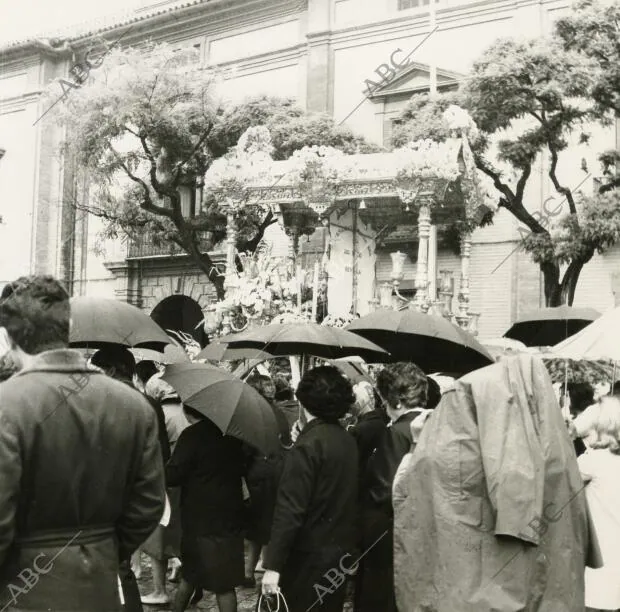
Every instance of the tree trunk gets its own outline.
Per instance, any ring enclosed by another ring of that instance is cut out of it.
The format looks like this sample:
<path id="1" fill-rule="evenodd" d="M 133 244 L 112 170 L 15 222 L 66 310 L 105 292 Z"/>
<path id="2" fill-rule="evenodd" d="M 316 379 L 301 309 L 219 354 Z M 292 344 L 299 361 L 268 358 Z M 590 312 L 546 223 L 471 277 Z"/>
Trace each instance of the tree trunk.
<path id="1" fill-rule="evenodd" d="M 543 276 L 545 303 L 546 307 L 553 307 L 561 305 L 559 292 L 560 282 L 560 272 L 559 267 L 557 264 L 545 262 L 540 264 L 540 268 Z"/>
<path id="2" fill-rule="evenodd" d="M 540 268 L 543 273 L 545 292 L 546 307 L 556 307 L 564 305 L 573 306 L 576 288 L 584 265 L 590 261 L 593 255 L 593 251 L 584 258 L 576 259 L 570 262 L 560 282 L 559 275 L 559 266 L 555 264 L 541 264 Z"/>
<path id="3" fill-rule="evenodd" d="M 224 276 L 219 273 L 208 253 L 202 253 L 191 236 L 183 241 L 183 248 L 197 266 L 206 274 L 208 279 L 214 286 L 218 300 L 223 300 L 225 296 L 224 281 Z"/>

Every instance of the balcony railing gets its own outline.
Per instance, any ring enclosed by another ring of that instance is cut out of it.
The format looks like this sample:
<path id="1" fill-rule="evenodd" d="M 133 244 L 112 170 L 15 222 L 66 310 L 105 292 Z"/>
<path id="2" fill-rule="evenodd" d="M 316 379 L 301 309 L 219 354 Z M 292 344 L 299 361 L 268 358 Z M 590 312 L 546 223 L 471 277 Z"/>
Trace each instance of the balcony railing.
<path id="1" fill-rule="evenodd" d="M 127 259 L 159 258 L 166 257 L 176 257 L 186 255 L 185 251 L 172 242 L 162 245 L 158 245 L 154 243 L 152 236 L 148 234 L 140 238 L 132 241 L 129 244 Z M 206 237 L 200 238 L 198 242 L 201 252 L 207 252 L 210 245 Z"/>

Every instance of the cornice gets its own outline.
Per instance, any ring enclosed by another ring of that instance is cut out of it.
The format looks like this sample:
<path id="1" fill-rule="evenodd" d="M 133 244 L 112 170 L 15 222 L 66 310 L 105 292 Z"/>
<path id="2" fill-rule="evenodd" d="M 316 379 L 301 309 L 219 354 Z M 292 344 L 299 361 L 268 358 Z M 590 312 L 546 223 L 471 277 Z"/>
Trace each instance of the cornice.
<path id="1" fill-rule="evenodd" d="M 112 41 L 122 36 L 123 45 L 138 46 L 147 42 L 165 42 L 173 45 L 212 36 L 225 32 L 228 36 L 236 34 L 235 30 L 258 29 L 269 19 L 285 20 L 296 14 L 298 2 L 291 0 L 252 0 L 242 3 L 227 0 L 211 2 L 190 6 L 177 12 L 172 11 L 149 19 L 84 37 L 71 43 L 77 49 L 87 47 L 94 38 L 100 36 Z"/>
<path id="2" fill-rule="evenodd" d="M 429 11 L 420 11 L 410 15 L 398 15 L 379 20 L 375 20 L 366 24 L 353 24 L 334 29 L 331 33 L 331 41 L 335 48 L 342 48 L 362 45 L 379 38 L 383 42 L 393 39 L 402 39 L 404 32 L 409 36 L 415 33 L 423 34 L 429 31 Z M 550 1 L 527 0 L 520 2 L 513 0 L 481 0 L 480 2 L 470 3 L 450 7 L 438 8 L 436 15 L 436 23 L 439 30 L 447 30 L 460 27 L 465 23 L 468 25 L 510 19 L 514 16 L 516 8 L 528 6 L 541 6 L 555 9 L 571 5 L 566 0 Z"/>
<path id="3" fill-rule="evenodd" d="M 38 91 L 30 92 L 2 100 L 0 98 L 0 114 L 6 114 L 26 109 L 27 106 L 34 103 L 38 103 L 42 92 L 39 89 Z"/>
<path id="4" fill-rule="evenodd" d="M 298 65 L 300 59 L 305 55 L 307 47 L 304 43 L 295 46 L 275 51 L 267 52 L 247 58 L 243 58 L 239 60 L 232 60 L 216 64 L 209 64 L 207 67 L 211 69 L 225 70 L 234 66 L 236 70 L 235 76 L 230 78 L 251 74 L 256 71 L 263 71 L 266 69 L 274 69 Z"/>

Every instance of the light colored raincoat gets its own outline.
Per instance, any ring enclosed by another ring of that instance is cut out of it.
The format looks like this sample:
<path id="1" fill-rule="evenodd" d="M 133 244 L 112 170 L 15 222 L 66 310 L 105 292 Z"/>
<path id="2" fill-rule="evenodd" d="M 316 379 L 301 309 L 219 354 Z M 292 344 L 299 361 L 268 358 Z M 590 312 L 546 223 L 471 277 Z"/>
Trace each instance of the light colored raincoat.
<path id="1" fill-rule="evenodd" d="M 394 487 L 395 533 L 394 537 L 395 585 L 399 612 L 584 612 L 584 565 L 600 566 L 592 551 L 592 537 L 583 486 L 574 451 L 544 364 L 537 356 L 521 355 L 481 369 L 457 381 L 454 389 L 444 395 L 438 408 L 426 423 L 409 464 L 402 467 Z"/>

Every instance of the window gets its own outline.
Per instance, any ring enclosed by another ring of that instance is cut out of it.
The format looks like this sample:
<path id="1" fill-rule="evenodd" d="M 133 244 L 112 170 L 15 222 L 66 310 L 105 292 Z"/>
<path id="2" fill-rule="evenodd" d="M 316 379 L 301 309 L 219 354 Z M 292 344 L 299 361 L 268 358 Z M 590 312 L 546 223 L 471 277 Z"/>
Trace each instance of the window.
<path id="1" fill-rule="evenodd" d="M 422 6 L 427 6 L 430 4 L 430 0 L 398 0 L 398 10 L 404 10 L 421 7 Z M 436 4 L 440 2 L 440 0 L 435 0 Z"/>

